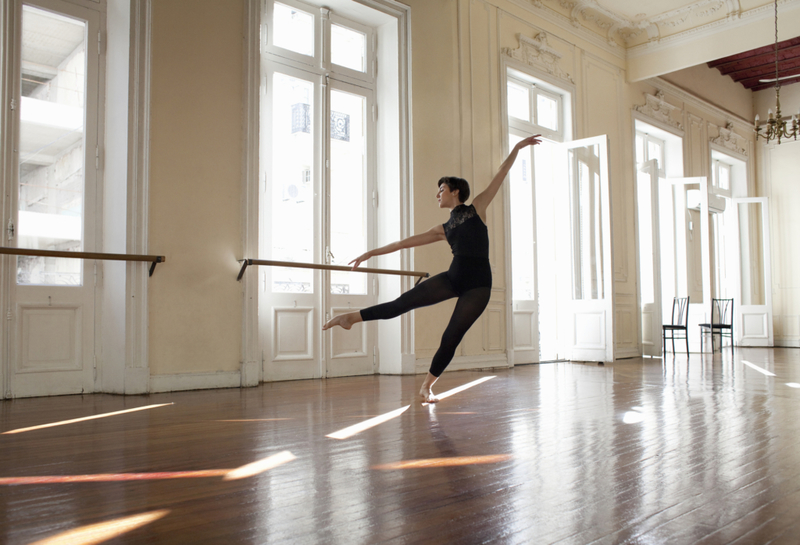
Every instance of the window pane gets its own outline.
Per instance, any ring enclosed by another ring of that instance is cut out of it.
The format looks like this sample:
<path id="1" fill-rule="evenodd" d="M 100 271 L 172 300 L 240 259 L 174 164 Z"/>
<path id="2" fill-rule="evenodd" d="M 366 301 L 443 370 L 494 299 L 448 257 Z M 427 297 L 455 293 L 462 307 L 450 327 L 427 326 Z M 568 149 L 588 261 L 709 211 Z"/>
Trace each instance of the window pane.
<path id="1" fill-rule="evenodd" d="M 511 230 L 513 295 L 513 300 L 534 300 L 534 254 L 533 225 L 533 192 L 530 148 L 526 148 L 520 154 L 519 158 L 511 168 L 509 180 L 512 226 Z M 512 134 L 509 137 L 509 147 L 512 148 L 523 138 Z"/>
<path id="2" fill-rule="evenodd" d="M 313 263 L 313 232 L 314 226 L 313 203 L 313 143 L 314 131 L 312 123 L 314 117 L 312 103 L 314 88 L 311 82 L 276 73 L 273 78 L 272 177 L 272 245 L 271 258 L 275 260 Z M 313 291 L 313 271 L 306 269 L 273 268 L 272 290 L 278 292 L 297 292 L 308 293 Z"/>
<path id="3" fill-rule="evenodd" d="M 725 190 L 729 190 L 730 188 L 731 167 L 724 163 L 719 163 L 719 176 L 717 184 L 719 188 Z"/>
<path id="4" fill-rule="evenodd" d="M 570 150 L 570 173 L 573 247 L 573 276 L 574 284 L 573 295 L 574 299 L 604 299 L 603 289 L 604 283 L 603 272 L 601 194 L 598 145 Z"/>
<path id="5" fill-rule="evenodd" d="M 273 23 L 274 45 L 308 56 L 314 56 L 314 17 L 310 14 L 276 2 L 273 11 Z"/>
<path id="6" fill-rule="evenodd" d="M 366 72 L 366 35 L 335 24 L 331 26 L 331 59 L 334 64 L 347 68 L 361 72 Z"/>
<path id="7" fill-rule="evenodd" d="M 84 136 L 86 69 L 86 23 L 28 6 L 24 6 L 22 18 L 22 63 L 20 117 L 18 247 L 62 251 L 82 251 L 84 192 Z M 17 280 L 19 284 L 54 285 L 81 285 L 82 261 L 74 259 L 22 257 L 18 258 Z"/>
<path id="8" fill-rule="evenodd" d="M 366 169 L 367 136 L 365 119 L 366 99 L 362 96 L 331 90 L 330 178 L 331 251 L 333 264 L 346 266 L 353 259 L 367 250 Z M 360 273 L 332 271 L 331 276 L 331 293 L 367 294 L 367 275 Z"/>
<path id="9" fill-rule="evenodd" d="M 739 221 L 740 260 L 741 268 L 740 272 L 741 280 L 742 305 L 765 305 L 766 279 L 764 265 L 764 237 L 762 227 L 762 203 L 740 203 L 738 207 Z"/>
<path id="10" fill-rule="evenodd" d="M 635 148 L 637 168 L 641 167 L 641 166 L 645 161 L 644 143 L 644 139 L 643 135 L 637 134 L 635 138 Z"/>
<path id="11" fill-rule="evenodd" d="M 664 169 L 663 158 L 663 142 L 649 137 L 647 139 L 647 160 L 657 159 L 658 165 L 659 170 Z"/>
<path id="12" fill-rule="evenodd" d="M 530 121 L 530 107 L 529 88 L 516 84 L 512 82 L 508 82 L 508 105 L 509 115 L 526 121 Z"/>
<path id="13" fill-rule="evenodd" d="M 541 94 L 537 94 L 537 102 L 536 111 L 537 119 L 536 123 L 540 126 L 555 131 L 559 130 L 558 123 L 558 101 Z"/>

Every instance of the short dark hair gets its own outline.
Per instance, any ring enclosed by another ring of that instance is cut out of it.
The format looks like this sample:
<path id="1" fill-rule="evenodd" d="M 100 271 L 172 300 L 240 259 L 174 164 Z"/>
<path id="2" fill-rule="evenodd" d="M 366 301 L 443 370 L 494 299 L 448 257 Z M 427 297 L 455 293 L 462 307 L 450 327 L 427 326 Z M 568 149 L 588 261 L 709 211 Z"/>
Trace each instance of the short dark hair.
<path id="1" fill-rule="evenodd" d="M 458 190 L 459 192 L 459 199 L 462 204 L 469 198 L 470 192 L 469 183 L 463 178 L 451 176 L 444 176 L 438 182 L 438 188 L 443 184 L 447 185 L 451 192 Z"/>

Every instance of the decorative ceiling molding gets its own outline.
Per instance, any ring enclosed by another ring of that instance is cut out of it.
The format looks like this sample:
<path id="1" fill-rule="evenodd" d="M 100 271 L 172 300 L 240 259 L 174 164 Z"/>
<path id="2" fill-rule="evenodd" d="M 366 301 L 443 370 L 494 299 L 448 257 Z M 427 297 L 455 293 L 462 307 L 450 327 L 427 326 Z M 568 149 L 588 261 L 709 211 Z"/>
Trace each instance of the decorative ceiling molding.
<path id="1" fill-rule="evenodd" d="M 660 77 L 654 77 L 645 81 L 652 86 L 663 91 L 672 97 L 684 103 L 692 104 L 694 108 L 698 108 L 710 116 L 725 119 L 739 129 L 739 134 L 753 134 L 753 122 L 737 114 L 710 102 Z"/>
<path id="2" fill-rule="evenodd" d="M 664 100 L 664 91 L 658 90 L 655 96 L 644 92 L 646 101 L 644 105 L 637 105 L 633 108 L 638 112 L 644 115 L 673 127 L 682 131 L 684 130 L 682 123 L 672 119 L 672 112 L 676 110 L 683 111 L 679 107 L 671 105 Z"/>
<path id="3" fill-rule="evenodd" d="M 568 15 L 569 11 L 564 14 L 563 10 L 555 9 L 545 4 L 544 0 L 509 0 L 509 1 L 532 13 L 537 17 L 549 22 L 568 32 L 579 36 L 595 46 L 605 51 L 609 54 L 624 61 L 626 57 L 626 50 L 615 43 L 610 45 L 604 37 L 582 25 L 576 27 Z M 564 5 L 571 5 L 571 3 L 564 0 L 557 0 Z"/>
<path id="4" fill-rule="evenodd" d="M 738 140 L 738 136 L 734 131 L 734 122 L 728 121 L 725 127 L 717 127 L 719 133 L 718 137 L 710 138 L 709 141 L 720 146 L 722 146 L 743 156 L 748 156 L 747 148 L 739 147 Z M 716 126 L 709 122 L 709 126 Z"/>
<path id="5" fill-rule="evenodd" d="M 600 37 L 613 48 L 646 48 L 655 44 L 660 44 L 663 40 L 678 41 L 701 31 L 710 26 L 715 30 L 722 26 L 737 22 L 744 17 L 750 19 L 772 9 L 772 3 L 766 0 L 761 0 L 763 5 L 744 11 L 740 0 L 696 0 L 678 8 L 648 17 L 643 14 L 632 19 L 616 13 L 603 5 L 603 0 L 516 0 L 517 3 L 566 18 L 573 27 L 585 29 Z M 792 4 L 797 0 L 779 0 L 779 4 Z"/>
<path id="6" fill-rule="evenodd" d="M 520 61 L 532 67 L 540 69 L 560 79 L 567 81 L 572 84 L 575 83 L 572 77 L 559 66 L 560 61 L 563 55 L 552 47 L 547 42 L 547 33 L 541 32 L 534 38 L 529 38 L 521 34 L 517 34 L 520 45 L 518 49 L 503 48 L 502 53 L 512 58 Z"/>

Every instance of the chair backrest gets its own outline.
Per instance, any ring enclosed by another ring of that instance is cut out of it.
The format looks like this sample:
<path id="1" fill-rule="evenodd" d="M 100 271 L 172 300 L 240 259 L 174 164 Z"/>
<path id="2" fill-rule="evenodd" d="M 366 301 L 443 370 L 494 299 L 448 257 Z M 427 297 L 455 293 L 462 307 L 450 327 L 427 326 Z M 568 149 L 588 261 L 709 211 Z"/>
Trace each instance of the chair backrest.
<path id="1" fill-rule="evenodd" d="M 732 325 L 733 317 L 733 299 L 717 299 L 715 297 L 712 301 L 712 306 L 711 323 L 715 324 Z"/>
<path id="2" fill-rule="evenodd" d="M 681 298 L 676 296 L 673 300 L 672 325 L 682 326 L 686 327 L 688 323 L 688 314 L 689 296 Z"/>

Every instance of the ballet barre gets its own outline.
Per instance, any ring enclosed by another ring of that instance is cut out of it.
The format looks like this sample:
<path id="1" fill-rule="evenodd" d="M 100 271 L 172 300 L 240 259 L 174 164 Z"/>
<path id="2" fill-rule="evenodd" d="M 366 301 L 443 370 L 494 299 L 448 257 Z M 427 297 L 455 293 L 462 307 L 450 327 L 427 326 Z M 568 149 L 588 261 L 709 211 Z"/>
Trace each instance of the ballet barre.
<path id="1" fill-rule="evenodd" d="M 9 255 L 39 257 L 50 257 L 95 260 L 129 261 L 134 262 L 147 262 L 151 263 L 149 270 L 149 276 L 152 276 L 155 268 L 158 263 L 163 263 L 167 260 L 165 256 L 129 254 L 61 251 L 0 247 L 0 255 Z"/>
<path id="2" fill-rule="evenodd" d="M 392 270 L 362 267 L 354 269 L 348 266 L 326 265 L 319 264 L 279 261 L 251 259 L 247 259 L 237 260 L 243 264 L 238 275 L 237 281 L 241 280 L 245 271 L 248 266 L 253 265 L 274 266 L 292 268 L 301 268 L 323 270 L 351 272 L 371 273 L 419 277 L 416 283 L 419 283 L 422 279 L 430 276 L 428 272 Z"/>

